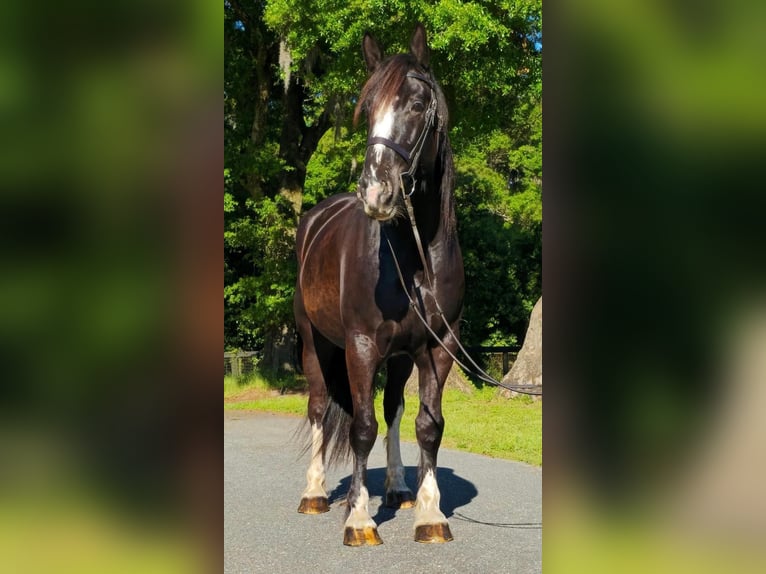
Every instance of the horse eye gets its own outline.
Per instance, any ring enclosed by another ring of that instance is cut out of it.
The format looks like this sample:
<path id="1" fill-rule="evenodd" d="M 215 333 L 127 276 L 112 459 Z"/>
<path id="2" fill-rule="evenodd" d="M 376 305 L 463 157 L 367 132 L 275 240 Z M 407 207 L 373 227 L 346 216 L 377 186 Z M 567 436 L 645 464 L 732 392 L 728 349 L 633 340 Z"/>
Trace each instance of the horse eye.
<path id="1" fill-rule="evenodd" d="M 411 111 L 418 113 L 423 111 L 424 110 L 424 106 L 423 102 L 419 101 L 416 101 L 412 103 L 411 107 Z"/>

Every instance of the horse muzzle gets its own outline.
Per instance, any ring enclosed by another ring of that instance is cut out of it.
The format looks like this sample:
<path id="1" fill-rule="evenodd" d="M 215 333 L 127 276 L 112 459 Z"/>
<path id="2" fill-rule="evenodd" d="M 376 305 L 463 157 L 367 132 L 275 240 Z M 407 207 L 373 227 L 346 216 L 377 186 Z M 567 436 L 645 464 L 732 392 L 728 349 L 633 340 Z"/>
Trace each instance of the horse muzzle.
<path id="1" fill-rule="evenodd" d="M 392 219 L 396 214 L 396 187 L 387 182 L 374 182 L 367 185 L 360 183 L 357 193 L 363 204 L 364 210 L 367 216 L 380 221 L 384 221 Z"/>

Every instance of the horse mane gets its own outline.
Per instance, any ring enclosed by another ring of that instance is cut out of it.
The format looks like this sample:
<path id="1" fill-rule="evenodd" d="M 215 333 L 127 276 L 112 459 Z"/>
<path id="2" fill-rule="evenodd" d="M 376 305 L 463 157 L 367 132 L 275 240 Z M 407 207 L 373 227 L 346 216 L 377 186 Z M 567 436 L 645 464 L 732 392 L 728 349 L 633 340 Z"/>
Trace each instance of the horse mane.
<path id="1" fill-rule="evenodd" d="M 439 144 L 438 161 L 442 174 L 440 186 L 442 222 L 447 236 L 455 236 L 456 224 L 454 205 L 454 168 L 452 150 L 447 132 L 449 115 L 445 96 L 440 86 L 429 69 L 423 69 L 410 53 L 392 55 L 380 63 L 362 88 L 353 116 L 353 127 L 356 128 L 363 111 L 368 114 L 371 109 L 386 105 L 397 94 L 409 71 L 413 68 L 431 80 L 437 100 L 437 135 Z"/>
<path id="2" fill-rule="evenodd" d="M 446 131 L 438 133 L 440 140 L 439 161 L 442 172 L 442 176 L 440 184 L 441 207 L 442 223 L 446 236 L 451 239 L 456 238 L 456 222 L 454 188 L 454 168 L 452 151 L 448 136 Z"/>

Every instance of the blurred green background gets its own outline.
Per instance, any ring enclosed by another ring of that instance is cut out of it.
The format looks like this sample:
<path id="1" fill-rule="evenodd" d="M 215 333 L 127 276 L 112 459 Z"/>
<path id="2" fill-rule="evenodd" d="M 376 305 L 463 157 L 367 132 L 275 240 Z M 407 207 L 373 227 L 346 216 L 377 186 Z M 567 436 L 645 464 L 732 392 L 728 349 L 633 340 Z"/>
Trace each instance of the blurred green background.
<path id="1" fill-rule="evenodd" d="M 34 3 L 11 0 L 0 7 L 0 351 L 3 367 L 0 402 L 0 567 L 5 572 L 186 572 L 200 569 L 211 554 L 195 541 L 203 513 L 214 529 L 220 509 L 198 501 L 204 459 L 216 454 L 194 429 L 212 428 L 200 400 L 200 384 L 182 374 L 192 347 L 207 337 L 220 349 L 220 310 L 188 312 L 199 304 L 209 277 L 214 277 L 217 303 L 220 290 L 220 175 L 221 163 L 220 101 L 222 22 L 220 5 L 196 1 L 145 1 Z M 207 195 L 215 201 L 211 235 L 202 223 Z"/>
<path id="2" fill-rule="evenodd" d="M 0 443 L 0 554 L 9 572 L 164 572 L 220 569 L 220 391 L 222 218 L 220 213 L 222 35 L 220 5 L 198 2 L 82 2 L 40 5 L 11 1 L 0 7 L 0 250 L 0 354 L 3 360 Z M 544 248 L 546 295 L 544 466 L 545 572 L 763 572 L 764 496 L 763 402 L 764 200 L 762 176 L 766 134 L 766 5 L 756 2 L 546 2 Z"/>
<path id="3" fill-rule="evenodd" d="M 575 3 L 546 2 L 545 120 L 544 276 L 546 284 L 545 367 L 547 386 L 544 434 L 545 572 L 763 572 L 766 507 L 760 485 L 766 483 L 766 463 L 761 446 L 766 426 L 747 409 L 766 406 L 764 355 L 764 257 L 766 199 L 762 178 L 766 147 L 766 5 L 754 2 L 614 2 L 591 0 Z"/>

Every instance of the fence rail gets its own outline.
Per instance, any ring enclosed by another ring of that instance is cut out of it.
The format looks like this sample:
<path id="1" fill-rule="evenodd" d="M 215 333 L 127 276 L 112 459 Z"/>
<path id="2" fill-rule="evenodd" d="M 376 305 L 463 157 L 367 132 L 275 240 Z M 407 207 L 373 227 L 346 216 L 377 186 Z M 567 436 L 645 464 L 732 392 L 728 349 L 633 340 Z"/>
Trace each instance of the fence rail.
<path id="1" fill-rule="evenodd" d="M 256 358 L 260 353 L 253 351 L 238 351 L 236 352 L 224 352 L 224 375 L 230 375 L 236 377 L 244 375 L 253 371 L 257 362 Z M 508 372 L 511 362 L 515 361 L 519 348 L 512 346 L 496 346 L 486 347 L 476 346 L 466 348 L 469 354 L 476 359 L 478 354 L 484 356 L 490 355 L 495 356 L 499 355 L 502 356 L 502 375 Z M 499 362 L 495 363 L 499 368 Z"/>
<path id="2" fill-rule="evenodd" d="M 236 352 L 224 352 L 224 376 L 229 375 L 236 377 L 246 374 L 253 371 L 256 361 L 254 358 L 259 354 L 253 351 L 238 351 Z"/>
<path id="3" fill-rule="evenodd" d="M 516 360 L 517 355 L 520 349 L 515 346 L 502 346 L 480 347 L 466 347 L 466 351 L 475 359 L 475 355 L 502 355 L 502 375 L 506 374 L 509 370 L 511 362 Z"/>

